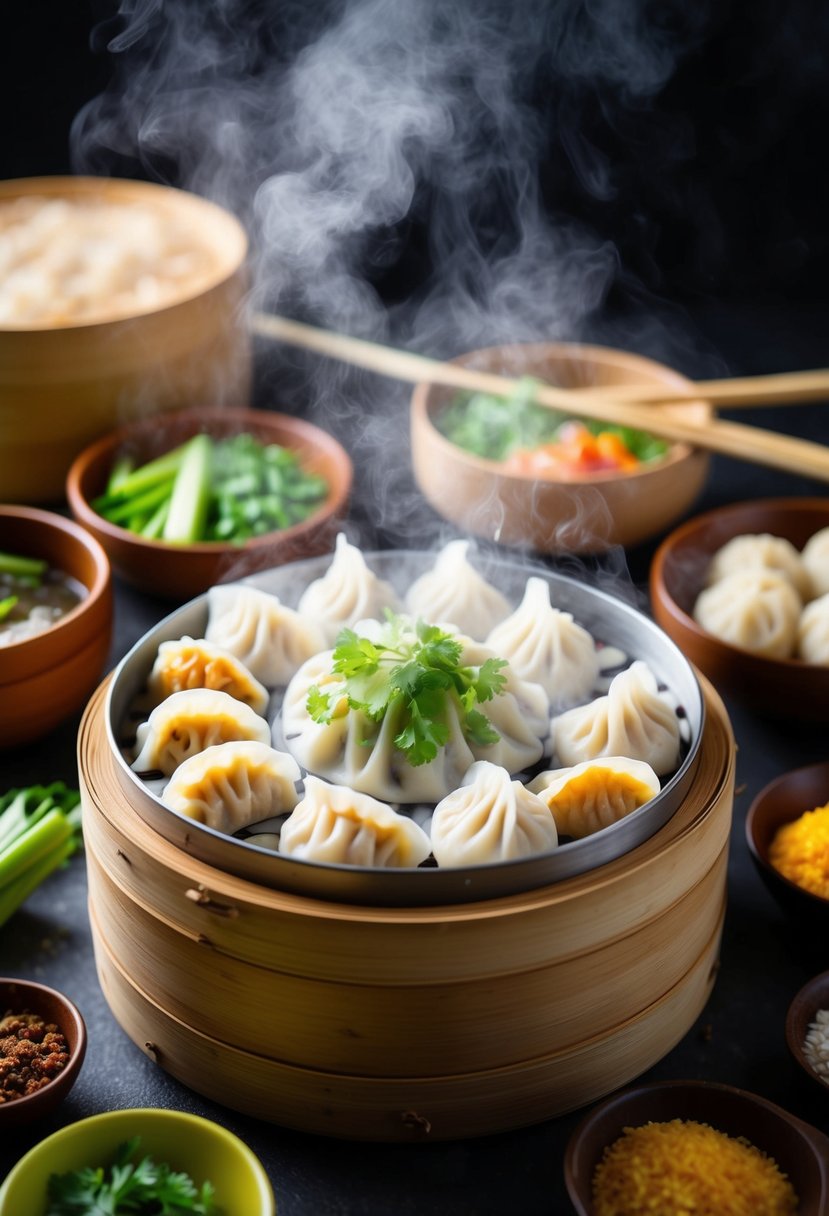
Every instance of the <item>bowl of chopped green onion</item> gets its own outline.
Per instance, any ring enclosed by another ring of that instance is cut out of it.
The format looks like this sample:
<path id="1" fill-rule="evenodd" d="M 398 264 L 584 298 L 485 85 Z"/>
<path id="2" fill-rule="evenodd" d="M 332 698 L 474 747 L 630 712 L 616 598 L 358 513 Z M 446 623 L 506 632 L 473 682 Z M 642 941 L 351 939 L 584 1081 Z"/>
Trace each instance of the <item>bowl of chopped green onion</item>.
<path id="1" fill-rule="evenodd" d="M 193 597 L 213 585 L 290 561 L 327 552 L 346 507 L 353 477 L 350 456 L 330 434 L 303 420 L 267 410 L 208 409 L 184 411 L 130 424 L 106 436 L 81 453 L 70 468 L 65 491 L 74 517 L 97 538 L 108 554 L 116 574 L 146 592 L 179 601 Z"/>
<path id="2" fill-rule="evenodd" d="M 76 1216 L 80 1213 L 175 1213 L 181 1216 L 276 1216 L 273 1190 L 260 1160 L 240 1138 L 211 1120 L 176 1110 L 145 1108 L 110 1111 L 71 1123 L 41 1141 L 16 1163 L 0 1187 L 0 1216 Z"/>
<path id="3" fill-rule="evenodd" d="M 691 385 L 676 371 L 645 357 L 616 349 L 568 343 L 499 346 L 463 355 L 458 364 L 512 377 L 516 382 L 513 395 L 506 399 L 482 392 L 461 392 L 431 383 L 417 384 L 412 397 L 411 432 L 414 473 L 422 492 L 438 513 L 469 532 L 503 544 L 551 553 L 603 551 L 615 545 L 634 546 L 662 533 L 689 509 L 704 485 L 709 463 L 708 454 L 679 443 L 668 443 L 651 434 L 554 410 L 535 401 L 534 390 L 540 382 L 568 389 L 598 389 L 635 385 L 688 389 L 689 399 L 678 404 L 653 406 L 699 422 L 710 416 L 710 405 L 691 398 Z"/>

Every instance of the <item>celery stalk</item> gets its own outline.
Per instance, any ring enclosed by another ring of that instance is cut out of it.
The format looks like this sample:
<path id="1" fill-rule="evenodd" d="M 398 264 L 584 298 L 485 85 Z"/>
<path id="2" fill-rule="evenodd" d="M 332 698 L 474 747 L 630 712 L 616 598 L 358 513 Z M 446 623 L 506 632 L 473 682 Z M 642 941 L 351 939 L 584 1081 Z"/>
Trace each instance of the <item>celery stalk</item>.
<path id="1" fill-rule="evenodd" d="M 76 840 L 70 835 L 41 856 L 39 860 L 21 873 L 16 879 L 0 889 L 0 925 L 4 924 L 20 906 L 50 874 L 65 862 L 76 849 Z"/>
<path id="2" fill-rule="evenodd" d="M 162 536 L 165 541 L 186 544 L 196 542 L 203 536 L 209 507 L 213 443 L 207 434 L 198 434 L 191 439 L 187 445 L 175 480 L 168 514 Z"/>
<path id="3" fill-rule="evenodd" d="M 127 478 L 134 470 L 133 460 L 127 456 L 122 456 L 117 458 L 111 469 L 107 485 L 106 492 L 109 495 L 116 493 Z"/>
<path id="4" fill-rule="evenodd" d="M 5 804 L 0 812 L 0 855 L 16 839 L 39 821 L 55 804 L 48 787 L 34 787 L 10 792 L 13 798 L 4 800 Z"/>
<path id="5" fill-rule="evenodd" d="M 51 809 L 34 825 L 19 836 L 0 853 L 0 890 L 13 882 L 55 848 L 73 835 L 73 829 L 63 812 L 57 809 Z"/>
<path id="6" fill-rule="evenodd" d="M 144 511 L 154 511 L 158 505 L 168 497 L 170 493 L 171 482 L 169 478 L 137 495 L 100 511 L 111 523 L 122 524 Z"/>
<path id="7" fill-rule="evenodd" d="M 170 500 L 164 500 L 146 522 L 140 530 L 142 536 L 148 539 L 157 539 L 161 537 L 169 512 Z"/>

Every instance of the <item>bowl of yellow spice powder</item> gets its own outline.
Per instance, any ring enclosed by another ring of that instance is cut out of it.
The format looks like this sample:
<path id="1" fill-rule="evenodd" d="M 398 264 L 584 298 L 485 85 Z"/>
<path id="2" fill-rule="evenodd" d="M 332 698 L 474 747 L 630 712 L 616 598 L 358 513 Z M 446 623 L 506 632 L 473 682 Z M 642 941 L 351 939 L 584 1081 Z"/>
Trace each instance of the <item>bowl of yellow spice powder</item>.
<path id="1" fill-rule="evenodd" d="M 567 1188 L 578 1216 L 661 1216 L 683 1212 L 703 1216 L 823 1216 L 829 1207 L 829 1138 L 763 1098 L 731 1086 L 711 1082 L 679 1081 L 651 1084 L 621 1091 L 594 1109 L 575 1130 L 568 1145 L 564 1163 Z"/>
<path id="2" fill-rule="evenodd" d="M 782 909 L 813 928 L 829 927 L 829 763 L 825 762 L 789 772 L 774 780 L 757 795 L 748 812 L 745 828 L 748 847 L 761 878 Z"/>

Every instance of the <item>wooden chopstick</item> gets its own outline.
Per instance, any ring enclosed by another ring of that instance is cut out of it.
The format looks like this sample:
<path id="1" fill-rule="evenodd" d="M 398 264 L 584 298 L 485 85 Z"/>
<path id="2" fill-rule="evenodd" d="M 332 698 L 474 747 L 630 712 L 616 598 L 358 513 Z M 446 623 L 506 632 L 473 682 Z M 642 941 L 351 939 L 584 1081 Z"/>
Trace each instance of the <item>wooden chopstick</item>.
<path id="1" fill-rule="evenodd" d="M 694 399 L 703 399 L 716 406 L 727 408 L 796 404 L 804 404 L 817 401 L 829 401 L 829 368 L 815 370 L 692 382 L 686 387 L 671 388 L 653 384 L 641 385 L 630 384 L 572 390 L 581 395 L 596 395 L 609 394 L 617 401 L 663 403 Z"/>
<path id="2" fill-rule="evenodd" d="M 642 401 L 639 395 L 635 401 L 619 401 L 616 396 L 617 386 L 609 386 L 607 390 L 574 390 L 539 384 L 534 397 L 539 403 L 580 415 L 645 430 L 666 439 L 797 474 L 829 482 L 829 452 L 822 445 L 759 428 L 712 418 L 701 424 L 673 412 Z M 250 321 L 254 333 L 342 361 L 388 377 L 414 383 L 431 382 L 455 388 L 509 396 L 517 386 L 514 378 L 438 360 L 325 330 L 275 315 L 255 313 Z M 688 390 L 676 396 L 675 401 L 689 401 Z M 698 384 L 692 388 L 695 393 L 703 387 Z M 660 395 L 657 402 L 665 402 L 665 395 Z"/>

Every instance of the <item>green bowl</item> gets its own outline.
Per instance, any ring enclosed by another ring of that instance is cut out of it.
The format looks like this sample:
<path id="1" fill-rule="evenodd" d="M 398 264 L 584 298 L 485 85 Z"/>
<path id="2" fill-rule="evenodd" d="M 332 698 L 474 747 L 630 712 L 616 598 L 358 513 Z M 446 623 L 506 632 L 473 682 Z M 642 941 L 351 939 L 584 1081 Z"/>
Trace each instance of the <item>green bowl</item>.
<path id="1" fill-rule="evenodd" d="M 47 1209 L 47 1182 L 50 1174 L 67 1172 L 82 1167 L 108 1165 L 119 1145 L 134 1136 L 140 1137 L 139 1156 L 148 1155 L 190 1175 L 198 1187 L 208 1178 L 215 1186 L 216 1202 L 224 1216 L 275 1216 L 276 1208 L 272 1189 L 261 1162 L 239 1138 L 208 1119 L 177 1111 L 151 1108 L 120 1110 L 92 1116 L 62 1128 L 35 1146 L 13 1167 L 0 1188 L 0 1216 L 43 1216 Z"/>

